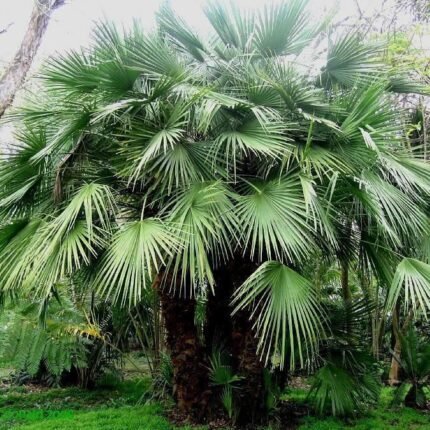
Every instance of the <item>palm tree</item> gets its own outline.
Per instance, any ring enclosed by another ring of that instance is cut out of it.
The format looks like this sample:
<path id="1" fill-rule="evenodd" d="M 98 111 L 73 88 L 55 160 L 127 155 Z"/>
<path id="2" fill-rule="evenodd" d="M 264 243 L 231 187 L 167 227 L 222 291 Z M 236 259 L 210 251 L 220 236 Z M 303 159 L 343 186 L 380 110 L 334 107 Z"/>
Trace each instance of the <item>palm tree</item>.
<path id="1" fill-rule="evenodd" d="M 423 93 L 427 88 L 409 78 L 408 71 L 394 71 L 383 65 L 383 46 L 362 42 L 357 34 L 347 34 L 329 42 L 325 64 L 317 71 L 308 53 L 327 25 L 313 25 L 303 0 L 271 5 L 257 13 L 241 14 L 234 5 L 207 4 L 205 12 L 214 33 L 205 41 L 166 6 L 159 11 L 157 32 L 148 35 L 137 27 L 124 35 L 108 24 L 97 26 L 91 48 L 50 59 L 40 73 L 40 90 L 10 116 L 19 126 L 15 151 L 3 159 L 0 169 L 0 276 L 3 295 L 24 290 L 41 297 L 50 297 L 59 283 L 73 285 L 77 280 L 97 295 L 129 308 L 140 301 L 146 288 L 158 290 L 174 372 L 174 391 L 178 407 L 184 414 L 203 420 L 214 401 L 209 375 L 209 355 L 214 346 L 228 351 L 233 372 L 240 378 L 238 421 L 259 420 L 264 414 L 264 367 L 306 366 L 313 363 L 320 339 L 328 332 L 324 308 L 304 268 L 320 255 L 343 264 L 345 301 L 354 299 L 348 291 L 348 272 L 352 266 L 372 275 L 388 292 L 396 265 L 405 257 L 417 256 L 421 238 L 430 234 L 425 203 L 430 187 L 429 169 L 418 147 L 410 147 L 405 137 L 403 113 L 395 104 L 394 92 Z M 196 302 L 205 297 L 206 320 L 202 336 L 195 324 Z M 407 283 L 425 291 L 419 304 L 430 305 L 428 283 Z M 403 284 L 398 278 L 386 309 L 390 312 Z"/>

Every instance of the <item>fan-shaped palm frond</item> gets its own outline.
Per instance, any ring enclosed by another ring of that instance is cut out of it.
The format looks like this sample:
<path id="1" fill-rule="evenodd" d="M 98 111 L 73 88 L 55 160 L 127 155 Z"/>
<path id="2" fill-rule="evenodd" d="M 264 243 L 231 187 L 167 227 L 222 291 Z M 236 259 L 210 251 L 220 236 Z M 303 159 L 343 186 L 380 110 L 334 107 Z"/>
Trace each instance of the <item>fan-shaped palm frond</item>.
<path id="1" fill-rule="evenodd" d="M 252 259 L 255 255 L 260 261 L 265 255 L 269 258 L 275 257 L 280 260 L 284 257 L 291 260 L 300 260 L 312 246 L 313 222 L 312 213 L 307 211 L 307 207 L 300 180 L 295 174 L 285 178 L 260 181 L 246 182 L 244 186 L 244 193 L 238 196 L 236 208 L 245 248 L 250 254 Z"/>
<path id="2" fill-rule="evenodd" d="M 327 62 L 318 80 L 324 86 L 330 88 L 337 84 L 351 88 L 355 85 L 359 84 L 368 83 L 384 70 L 383 62 L 379 59 L 383 46 L 382 44 L 362 43 L 358 34 L 354 33 L 349 34 L 340 36 L 335 42 L 331 42 L 327 54 Z"/>
<path id="3" fill-rule="evenodd" d="M 262 126 L 259 121 L 254 119 L 241 124 L 238 129 L 226 130 L 220 133 L 215 142 L 217 153 L 221 152 L 226 155 L 227 163 L 236 166 L 238 157 L 239 159 L 243 155 L 250 155 L 265 156 L 273 158 L 281 158 L 287 151 L 287 147 L 285 143 L 287 139 L 283 136 L 284 126 L 280 123 L 271 122 Z"/>
<path id="4" fill-rule="evenodd" d="M 397 267 L 388 295 L 386 305 L 386 309 L 391 311 L 401 296 L 403 298 L 406 309 L 410 307 L 415 311 L 419 308 L 425 315 L 430 309 L 430 265 L 412 258 L 404 258 Z"/>
<path id="5" fill-rule="evenodd" d="M 351 415 L 364 410 L 368 406 L 376 403 L 379 397 L 380 386 L 374 374 L 368 372 L 366 368 L 362 365 L 364 358 L 356 356 L 348 363 L 337 364 L 329 362 L 317 372 L 310 394 L 314 400 L 317 411 L 322 414 L 329 409 L 332 415 L 337 416 Z"/>
<path id="6" fill-rule="evenodd" d="M 108 248 L 102 261 L 94 282 L 95 288 L 103 295 L 123 304 L 134 305 L 141 300 L 144 288 L 148 288 L 152 278 L 178 250 L 180 244 L 174 229 L 158 219 L 148 218 L 126 224 L 114 235 L 112 243 Z"/>
<path id="7" fill-rule="evenodd" d="M 323 331 L 324 316 L 318 304 L 311 283 L 289 267 L 277 262 L 269 261 L 260 266 L 235 293 L 233 301 L 234 309 L 233 313 L 245 308 L 253 308 L 251 319 L 255 319 L 255 327 L 259 343 L 259 352 L 267 364 L 273 354 L 279 354 L 281 369 L 284 365 L 285 359 L 289 355 L 290 367 L 294 369 L 297 352 L 299 357 L 300 365 L 304 364 L 305 358 L 309 359 L 314 351 L 318 340 Z"/>
<path id="8" fill-rule="evenodd" d="M 402 74 L 400 71 L 389 77 L 389 85 L 388 89 L 393 92 L 398 93 L 430 95 L 430 89 L 429 85 L 425 83 L 420 81 L 419 77 L 407 72 Z"/>
<path id="9" fill-rule="evenodd" d="M 198 61 L 203 62 L 205 59 L 206 48 L 204 44 L 197 35 L 196 32 L 191 29 L 185 21 L 176 15 L 174 13 L 170 6 L 166 4 L 161 7 L 157 14 L 157 18 L 161 31 L 162 31 L 169 35 L 177 46 L 185 52 L 190 54 Z"/>
<path id="10" fill-rule="evenodd" d="M 315 36 L 319 26 L 312 26 L 309 14 L 306 9 L 309 0 L 294 0 L 287 3 L 273 3 L 265 7 L 258 17 L 255 33 L 255 45 L 262 55 L 267 56 L 274 56 L 294 54 L 299 54 L 303 48 L 309 44 Z"/>
<path id="11" fill-rule="evenodd" d="M 177 231 L 180 242 L 183 246 L 176 256 L 169 261 L 168 268 L 173 269 L 173 279 L 180 278 L 180 285 L 183 286 L 189 276 L 191 284 L 191 292 L 200 283 L 207 281 L 213 288 L 214 284 L 212 269 L 218 262 L 226 260 L 231 254 L 237 239 L 237 230 L 238 222 L 234 212 L 229 189 L 219 182 L 195 183 L 195 184 L 178 195 L 173 202 L 173 206 L 168 209 L 168 218 Z"/>
<path id="12" fill-rule="evenodd" d="M 252 14 L 242 13 L 234 3 L 223 3 L 211 1 L 206 5 L 205 12 L 206 16 L 219 37 L 227 48 L 232 47 L 236 48 L 242 52 L 249 48 L 252 40 L 252 35 L 255 27 L 255 18 Z"/>
<path id="13" fill-rule="evenodd" d="M 430 372 L 430 346 L 426 340 L 419 337 L 415 328 L 410 327 L 405 334 L 401 336 L 402 355 L 398 356 L 393 352 L 394 357 L 400 364 L 406 376 L 397 390 L 394 403 L 400 403 L 403 399 L 407 406 L 422 408 L 426 407 L 427 396 L 425 388 Z"/>
<path id="14" fill-rule="evenodd" d="M 0 180 L 0 206 L 3 211 L 14 205 L 14 211 L 17 211 L 17 206 L 21 206 L 22 211 L 28 210 L 24 202 L 30 202 L 32 196 L 36 194 L 43 198 L 45 193 L 50 193 L 50 188 L 52 187 L 53 175 L 47 168 L 46 160 L 42 159 L 34 161 L 34 159 L 40 151 L 44 149 L 47 143 L 46 129 L 36 127 L 33 129 L 23 129 L 17 132 L 17 142 L 12 148 L 12 153 L 4 157 L 0 164 L 1 179 Z"/>
<path id="15" fill-rule="evenodd" d="M 405 240 L 412 232 L 420 234 L 425 234 L 428 230 L 427 218 L 424 212 L 411 200 L 409 196 L 390 183 L 375 175 L 366 173 L 363 179 L 363 185 L 366 195 L 365 199 L 362 199 L 363 205 L 368 212 L 370 214 L 378 219 L 379 225 L 393 241 L 399 241 L 402 236 Z"/>

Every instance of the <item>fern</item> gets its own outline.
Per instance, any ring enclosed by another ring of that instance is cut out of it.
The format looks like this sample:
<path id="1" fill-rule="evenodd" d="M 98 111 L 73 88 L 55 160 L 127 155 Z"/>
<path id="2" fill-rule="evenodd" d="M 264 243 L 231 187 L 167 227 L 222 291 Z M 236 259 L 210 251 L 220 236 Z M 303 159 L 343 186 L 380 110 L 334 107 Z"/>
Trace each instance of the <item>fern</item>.
<path id="1" fill-rule="evenodd" d="M 45 324 L 40 324 L 37 306 L 18 307 L 8 310 L 2 317 L 3 322 L 0 332 L 0 337 L 3 347 L 0 356 L 0 360 L 10 362 L 17 370 L 25 372 L 32 376 L 36 376 L 43 365 L 52 376 L 58 377 L 65 371 L 70 371 L 73 366 L 77 368 L 86 368 L 87 348 L 92 341 L 81 333 L 88 333 L 89 329 L 85 327 L 86 322 L 67 301 L 59 310 L 59 303 L 51 307 L 47 314 Z"/>

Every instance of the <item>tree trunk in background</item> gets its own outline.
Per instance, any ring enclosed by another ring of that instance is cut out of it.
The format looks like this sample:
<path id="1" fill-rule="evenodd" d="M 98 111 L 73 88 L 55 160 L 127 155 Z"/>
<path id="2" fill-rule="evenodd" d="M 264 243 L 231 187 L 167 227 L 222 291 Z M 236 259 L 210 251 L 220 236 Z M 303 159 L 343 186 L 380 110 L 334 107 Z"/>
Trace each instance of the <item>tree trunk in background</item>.
<path id="1" fill-rule="evenodd" d="M 211 392 L 209 385 L 209 376 L 208 366 L 203 345 L 201 345 L 194 322 L 195 300 L 180 297 L 159 289 L 160 293 L 162 310 L 167 334 L 166 339 L 173 365 L 174 383 L 173 393 L 180 413 L 199 422 L 203 421 L 207 414 Z"/>
<path id="2" fill-rule="evenodd" d="M 414 308 L 411 308 L 402 325 L 400 323 L 400 303 L 398 302 L 394 310 L 393 314 L 393 318 L 392 325 L 393 335 L 395 342 L 393 349 L 395 356 L 400 359 L 402 350 L 401 337 L 402 335 L 406 335 L 408 328 L 410 324 L 413 319 L 414 313 Z M 400 381 L 400 373 L 401 367 L 397 360 L 393 356 L 391 363 L 388 382 L 390 386 L 397 385 Z"/>
<path id="3" fill-rule="evenodd" d="M 395 340 L 395 343 L 393 349 L 394 355 L 399 359 L 401 355 L 401 346 L 399 328 L 399 305 L 398 302 L 393 312 L 392 327 L 393 336 Z M 391 360 L 391 363 L 388 380 L 389 385 L 392 386 L 398 385 L 399 379 L 400 366 L 397 359 L 393 356 Z"/>
<path id="4" fill-rule="evenodd" d="M 346 303 L 350 302 L 352 298 L 351 291 L 349 284 L 349 266 L 348 261 L 344 260 L 343 259 L 340 263 L 341 269 L 341 282 L 342 294 L 344 302 Z"/>
<path id="5" fill-rule="evenodd" d="M 400 366 L 397 360 L 393 357 L 392 356 L 391 363 L 389 374 L 388 382 L 390 386 L 395 386 L 399 384 L 399 380 Z M 401 352 L 401 344 L 399 340 L 400 339 L 396 339 L 395 345 L 393 350 L 396 357 L 400 358 Z"/>
<path id="6" fill-rule="evenodd" d="M 4 114 L 5 110 L 12 104 L 16 93 L 24 82 L 48 24 L 52 11 L 64 3 L 64 0 L 35 0 L 35 2 L 28 27 L 20 47 L 16 53 L 13 59 L 4 72 L 0 80 L 0 117 Z"/>

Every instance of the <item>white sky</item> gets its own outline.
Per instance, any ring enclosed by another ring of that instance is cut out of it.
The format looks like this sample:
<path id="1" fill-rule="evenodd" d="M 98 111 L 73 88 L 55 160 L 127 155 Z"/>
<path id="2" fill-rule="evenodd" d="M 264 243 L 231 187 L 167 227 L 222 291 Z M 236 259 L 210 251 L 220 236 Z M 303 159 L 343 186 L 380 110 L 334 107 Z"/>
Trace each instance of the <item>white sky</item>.
<path id="1" fill-rule="evenodd" d="M 43 59 L 57 52 L 88 45 L 90 38 L 91 31 L 96 21 L 109 20 L 120 26 L 129 27 L 135 18 L 140 21 L 145 29 L 150 29 L 153 25 L 156 12 L 164 0 L 66 0 L 66 4 L 54 12 L 32 68 L 32 72 L 36 71 Z M 0 34 L 0 72 L 13 57 L 20 44 L 26 29 L 35 0 L 0 0 L 0 31 L 8 26 L 7 32 Z M 358 16 L 357 3 L 366 16 L 373 16 L 376 11 L 380 11 L 384 0 L 309 0 L 309 9 L 313 17 L 319 21 L 330 11 L 336 12 L 335 21 L 342 20 L 350 16 L 349 23 L 353 22 Z M 176 11 L 199 32 L 206 33 L 209 27 L 202 10 L 206 0 L 167 0 Z M 283 0 L 232 0 L 241 7 L 260 8 L 269 3 Z M 12 137 L 12 128 L 10 124 L 0 124 L 0 148 L 5 147 Z M 408 24 L 412 19 L 402 12 L 397 18 L 401 24 Z M 420 39 L 419 43 L 420 47 L 429 50 L 430 46 L 429 36 L 424 40 Z M 385 0 L 386 6 L 392 13 L 395 0 Z"/>
<path id="2" fill-rule="evenodd" d="M 76 48 L 82 45 L 87 45 L 94 21 L 106 19 L 127 27 L 131 25 L 134 18 L 140 20 L 145 28 L 150 28 L 154 22 L 154 13 L 159 7 L 163 0 L 66 0 L 66 4 L 57 10 L 53 15 L 38 55 L 38 63 L 43 58 L 56 52 L 71 48 Z M 0 35 L 0 69 L 12 58 L 24 34 L 30 15 L 35 0 L 0 0 L 0 30 L 12 23 L 7 32 Z M 357 16 L 358 10 L 356 6 L 357 1 L 362 10 L 370 15 L 381 8 L 382 0 L 309 0 L 309 7 L 314 16 L 321 17 L 326 12 L 333 9 L 337 11 L 336 19 L 341 19 L 347 16 Z M 204 32 L 207 27 L 207 23 L 201 8 L 206 0 L 170 0 L 171 6 L 198 30 Z M 273 0 L 234 0 L 240 7 L 261 7 Z M 389 0 L 388 5 L 393 2 Z"/>

